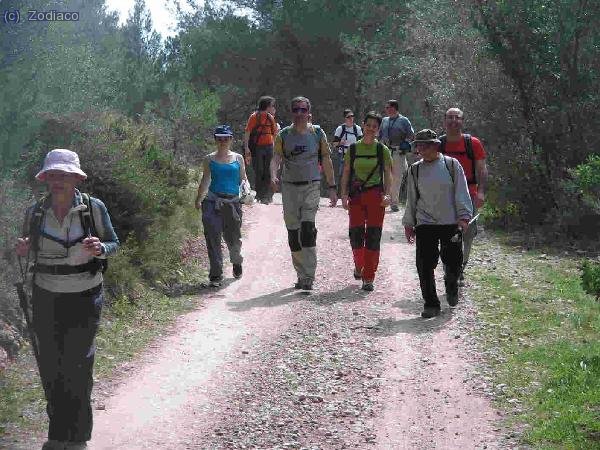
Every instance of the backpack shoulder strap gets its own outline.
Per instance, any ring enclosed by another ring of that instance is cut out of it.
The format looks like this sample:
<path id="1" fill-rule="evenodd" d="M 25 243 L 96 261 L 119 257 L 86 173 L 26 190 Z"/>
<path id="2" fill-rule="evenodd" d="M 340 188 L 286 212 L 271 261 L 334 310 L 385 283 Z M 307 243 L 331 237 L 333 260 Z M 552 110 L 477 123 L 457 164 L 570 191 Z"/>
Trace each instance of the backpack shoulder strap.
<path id="1" fill-rule="evenodd" d="M 410 166 L 410 170 L 414 185 L 416 194 L 416 200 L 418 201 L 419 197 L 420 199 L 420 194 L 418 186 L 419 169 L 420 165 L 419 163 L 416 163 Z"/>
<path id="2" fill-rule="evenodd" d="M 474 155 L 472 143 L 472 138 L 470 134 L 464 134 L 463 136 L 464 138 L 465 148 L 468 158 L 472 161 L 474 161 Z"/>
<path id="3" fill-rule="evenodd" d="M 323 137 L 324 133 L 322 129 L 319 125 L 314 125 L 313 123 L 312 128 L 312 129 L 315 134 L 318 138 L 319 140 Z"/>
<path id="4" fill-rule="evenodd" d="M 339 138 L 340 142 L 343 139 L 345 134 L 347 134 L 347 129 L 346 131 L 345 123 L 343 123 L 339 126 L 341 127 L 341 132 Z"/>
<path id="5" fill-rule="evenodd" d="M 380 181 L 383 186 L 384 174 L 384 165 L 383 148 L 383 144 L 379 142 L 377 142 L 376 150 L 377 152 L 377 159 L 379 167 L 380 177 Z"/>
<path id="6" fill-rule="evenodd" d="M 85 236 L 96 236 L 97 234 L 93 212 L 90 198 L 89 194 L 85 193 L 81 193 L 82 201 L 86 208 L 84 211 L 80 211 L 80 217 Z"/>
<path id="7" fill-rule="evenodd" d="M 285 150 L 284 144 L 285 140 L 285 138 L 289 132 L 289 126 L 285 126 L 287 127 L 282 128 L 279 133 L 282 143 L 283 150 Z"/>
<path id="8" fill-rule="evenodd" d="M 475 166 L 475 160 L 472 141 L 472 136 L 469 134 L 464 134 L 464 138 L 465 148 L 467 156 L 471 161 L 472 171 L 472 182 L 477 183 L 477 174 Z"/>
<path id="9" fill-rule="evenodd" d="M 322 160 L 322 158 L 320 144 L 321 139 L 324 137 L 324 133 L 320 126 L 318 125 L 314 125 L 313 123 L 312 128 L 312 132 L 314 133 L 316 141 L 317 147 L 317 156 L 319 164 L 321 164 Z"/>
<path id="10" fill-rule="evenodd" d="M 446 144 L 447 140 L 447 136 L 445 134 L 439 137 L 439 138 L 441 142 L 440 149 L 440 153 L 445 154 Z"/>
<path id="11" fill-rule="evenodd" d="M 41 232 L 41 228 L 43 223 L 45 211 L 46 204 L 49 197 L 48 196 L 44 196 L 34 204 L 31 214 L 29 222 L 29 228 L 28 232 L 30 239 L 32 249 L 36 255 L 39 250 L 39 240 Z"/>
<path id="12" fill-rule="evenodd" d="M 357 141 L 358 139 L 358 129 L 356 124 L 353 124 L 353 132 L 356 138 Z"/>
<path id="13" fill-rule="evenodd" d="M 349 190 L 350 188 L 351 183 L 352 184 L 354 176 L 354 164 L 356 157 L 356 144 L 354 143 L 349 146 L 350 162 L 349 160 L 350 168 L 350 175 L 348 180 L 349 186 Z"/>
<path id="14" fill-rule="evenodd" d="M 451 158 L 445 155 L 443 156 L 444 160 L 445 166 L 447 170 L 448 171 L 453 183 L 453 185 L 455 180 L 454 177 L 454 158 Z M 452 168 L 450 168 L 448 164 L 448 160 L 450 160 Z"/>

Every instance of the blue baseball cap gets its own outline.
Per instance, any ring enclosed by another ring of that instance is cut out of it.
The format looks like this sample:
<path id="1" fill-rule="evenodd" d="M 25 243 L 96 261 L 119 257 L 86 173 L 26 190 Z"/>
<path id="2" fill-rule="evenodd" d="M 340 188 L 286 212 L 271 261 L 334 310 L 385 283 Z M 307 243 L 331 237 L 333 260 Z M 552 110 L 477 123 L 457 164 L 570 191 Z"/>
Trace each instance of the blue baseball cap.
<path id="1" fill-rule="evenodd" d="M 223 124 L 216 127 L 214 134 L 215 137 L 233 137 L 233 133 L 231 127 L 228 125 Z"/>

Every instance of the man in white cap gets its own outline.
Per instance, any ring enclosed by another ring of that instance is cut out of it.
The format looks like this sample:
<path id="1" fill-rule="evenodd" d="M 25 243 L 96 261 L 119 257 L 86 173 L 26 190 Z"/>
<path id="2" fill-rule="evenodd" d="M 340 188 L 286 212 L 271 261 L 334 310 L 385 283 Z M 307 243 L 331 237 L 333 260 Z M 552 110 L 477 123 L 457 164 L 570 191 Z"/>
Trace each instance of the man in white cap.
<path id="1" fill-rule="evenodd" d="M 32 321 L 34 338 L 37 342 L 39 369 L 47 401 L 47 411 L 49 419 L 48 441 L 43 445 L 42 450 L 68 449 L 72 450 L 88 448 L 86 442 L 91 439 L 92 425 L 91 393 L 93 382 L 93 368 L 95 349 L 95 337 L 98 329 L 103 301 L 103 273 L 107 256 L 115 253 L 119 244 L 104 202 L 79 192 L 76 186 L 88 177 L 81 169 L 76 152 L 64 149 L 55 149 L 48 153 L 36 179 L 47 184 L 49 194 L 27 210 L 22 237 L 17 240 L 15 251 L 19 257 L 27 257 L 32 263 Z"/>

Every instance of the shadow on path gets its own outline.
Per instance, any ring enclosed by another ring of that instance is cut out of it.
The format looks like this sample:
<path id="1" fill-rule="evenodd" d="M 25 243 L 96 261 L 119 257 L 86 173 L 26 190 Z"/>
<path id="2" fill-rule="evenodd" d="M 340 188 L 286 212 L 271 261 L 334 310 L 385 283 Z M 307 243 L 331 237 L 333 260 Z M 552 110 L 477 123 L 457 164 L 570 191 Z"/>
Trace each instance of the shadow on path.
<path id="1" fill-rule="evenodd" d="M 424 319 L 419 316 L 398 320 L 391 318 L 378 319 L 377 323 L 366 327 L 371 335 L 384 337 L 393 336 L 399 334 L 414 334 L 414 335 L 434 332 L 444 327 L 452 318 L 454 312 L 450 309 L 443 309 L 440 315 L 434 318 L 428 319 Z"/>
<path id="2" fill-rule="evenodd" d="M 322 305 L 330 305 L 340 302 L 352 302 L 362 300 L 368 293 L 361 290 L 359 286 L 355 285 L 349 285 L 337 291 L 321 292 L 317 290 L 309 291 L 299 290 L 292 288 L 287 288 L 282 290 L 239 302 L 226 302 L 231 311 L 247 311 L 253 308 L 262 307 L 275 307 L 280 306 L 303 299 L 306 299 Z"/>
<path id="3" fill-rule="evenodd" d="M 332 305 L 336 303 L 349 303 L 359 301 L 372 294 L 361 289 L 360 285 L 356 284 L 350 284 L 337 291 L 333 291 L 318 293 L 311 295 L 310 299 L 315 301 L 315 303 L 326 305 Z"/>
<path id="4" fill-rule="evenodd" d="M 297 290 L 293 288 L 287 288 L 282 290 L 254 298 L 239 302 L 227 302 L 227 304 L 230 308 L 231 311 L 247 311 L 253 308 L 262 307 L 274 307 L 279 306 L 300 300 L 302 298 L 306 297 L 310 294 L 306 291 Z"/>
<path id="5" fill-rule="evenodd" d="M 445 303 L 445 296 L 440 296 L 440 300 L 442 305 L 442 310 L 440 315 L 434 318 L 428 319 L 424 319 L 420 317 L 422 306 L 421 299 L 417 302 L 410 298 L 403 299 L 393 304 L 393 307 L 401 309 L 404 314 L 412 316 L 408 318 L 396 319 L 392 317 L 384 318 L 379 318 L 376 323 L 372 323 L 353 327 L 354 330 L 359 329 L 366 329 L 370 335 L 384 337 L 393 336 L 399 334 L 411 334 L 415 335 L 434 332 L 443 328 L 453 318 L 453 310 L 447 307 Z"/>

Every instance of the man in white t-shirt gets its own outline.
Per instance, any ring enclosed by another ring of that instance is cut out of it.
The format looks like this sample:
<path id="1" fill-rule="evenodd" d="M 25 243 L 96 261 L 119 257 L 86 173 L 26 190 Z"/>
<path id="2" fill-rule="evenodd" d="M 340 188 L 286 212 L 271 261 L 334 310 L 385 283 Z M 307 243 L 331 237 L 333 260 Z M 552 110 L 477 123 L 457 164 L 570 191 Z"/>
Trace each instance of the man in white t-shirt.
<path id="1" fill-rule="evenodd" d="M 340 186 L 341 176 L 342 177 L 344 156 L 350 145 L 357 142 L 363 135 L 361 127 L 354 123 L 354 113 L 349 109 L 344 109 L 344 123 L 338 126 L 334 132 L 333 145 L 336 150 L 335 153 L 334 161 L 337 185 Z"/>

